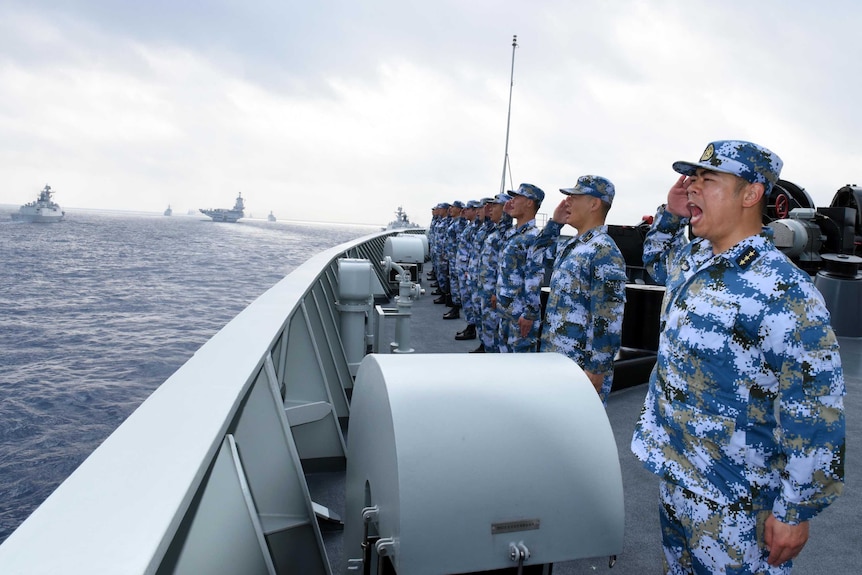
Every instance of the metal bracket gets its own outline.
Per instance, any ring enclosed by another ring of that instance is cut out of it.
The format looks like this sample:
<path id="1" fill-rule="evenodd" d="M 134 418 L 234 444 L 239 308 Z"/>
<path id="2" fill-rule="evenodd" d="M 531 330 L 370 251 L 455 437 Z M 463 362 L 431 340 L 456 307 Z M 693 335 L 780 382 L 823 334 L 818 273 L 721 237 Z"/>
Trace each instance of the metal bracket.
<path id="1" fill-rule="evenodd" d="M 395 552 L 395 543 L 394 539 L 390 538 L 383 538 L 378 540 L 376 544 L 376 548 L 377 554 L 381 557 L 393 556 Z"/>
<path id="2" fill-rule="evenodd" d="M 363 522 L 367 524 L 372 523 L 377 524 L 379 517 L 379 507 L 375 505 L 370 507 L 363 508 L 362 513 Z"/>

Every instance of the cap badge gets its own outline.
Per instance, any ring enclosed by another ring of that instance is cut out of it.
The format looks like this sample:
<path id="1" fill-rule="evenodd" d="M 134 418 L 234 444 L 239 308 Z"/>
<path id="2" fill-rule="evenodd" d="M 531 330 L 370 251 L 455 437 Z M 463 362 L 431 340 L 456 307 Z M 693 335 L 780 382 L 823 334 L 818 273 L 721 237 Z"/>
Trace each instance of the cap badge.
<path id="1" fill-rule="evenodd" d="M 699 161 L 702 162 L 710 160 L 714 155 L 715 151 L 714 147 L 711 142 L 704 151 Z"/>

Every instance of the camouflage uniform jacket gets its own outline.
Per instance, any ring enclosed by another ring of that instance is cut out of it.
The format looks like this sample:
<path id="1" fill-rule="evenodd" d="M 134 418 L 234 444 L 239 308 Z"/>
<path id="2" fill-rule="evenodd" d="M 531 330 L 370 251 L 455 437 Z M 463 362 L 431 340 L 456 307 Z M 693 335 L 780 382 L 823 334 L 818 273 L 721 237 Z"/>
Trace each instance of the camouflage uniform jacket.
<path id="1" fill-rule="evenodd" d="M 619 248 L 609 235 L 607 226 L 598 226 L 563 242 L 552 241 L 544 256 L 554 258 L 554 263 L 542 337 L 541 352 L 562 352 L 587 371 L 606 374 L 601 395 L 605 401 L 612 385 L 613 361 L 621 346 L 622 323 L 625 305 L 626 273 L 625 263 Z M 559 236 L 562 225 L 550 220 L 542 233 L 543 237 L 554 240 Z"/>
<path id="2" fill-rule="evenodd" d="M 444 252 L 445 254 L 446 231 L 452 220 L 447 216 L 442 216 L 432 223 L 433 241 L 429 237 L 430 250 L 437 266 L 440 260 L 445 259 Z"/>
<path id="3" fill-rule="evenodd" d="M 468 264 L 468 270 L 475 282 L 478 277 L 481 258 L 481 254 L 485 241 L 488 236 L 494 229 L 494 225 L 492 221 L 488 219 L 484 219 L 479 221 L 477 229 L 472 238 L 472 244 L 470 248 L 470 252 Z"/>
<path id="4" fill-rule="evenodd" d="M 452 274 L 456 267 L 459 238 L 461 233 L 468 224 L 467 220 L 462 217 L 455 217 L 447 227 L 445 235 L 445 257 L 449 263 Z"/>
<path id="5" fill-rule="evenodd" d="M 534 220 L 530 221 L 517 227 L 513 226 L 504 237 L 504 244 L 500 254 L 496 293 L 498 304 L 514 319 L 522 317 L 529 320 L 539 320 L 541 312 L 540 299 L 541 282 L 543 278 L 542 258 L 540 253 L 533 249 L 533 244 L 539 233 Z"/>
<path id="6" fill-rule="evenodd" d="M 429 226 L 427 234 L 431 250 L 436 249 L 437 236 L 439 235 L 440 224 L 442 217 L 434 215 Z"/>
<path id="7" fill-rule="evenodd" d="M 428 240 L 429 251 L 430 251 L 432 261 L 433 261 L 436 248 L 435 243 L 436 239 L 437 227 L 437 223 L 440 217 L 436 216 L 433 216 L 431 221 L 426 232 L 426 236 Z"/>
<path id="8" fill-rule="evenodd" d="M 468 221 L 459 234 L 457 240 L 457 260 L 459 269 L 466 272 L 469 264 L 470 256 L 473 246 L 473 238 L 478 230 L 480 225 L 476 220 L 464 221 Z"/>
<path id="9" fill-rule="evenodd" d="M 479 270 L 479 288 L 484 296 L 488 297 L 496 293 L 496 288 L 499 265 L 499 258 L 505 236 L 511 227 L 512 223 L 511 218 L 506 218 L 497 224 L 493 224 L 485 239 L 480 253 Z"/>
<path id="10" fill-rule="evenodd" d="M 807 274 L 790 262 L 765 235 L 750 236 L 722 254 L 714 255 L 710 242 L 699 238 L 685 245 L 677 236 L 682 234 L 682 219 L 661 209 L 646 239 L 644 262 L 651 264 L 664 253 L 668 259 L 657 364 L 651 376 L 645 404 L 633 436 L 632 449 L 648 469 L 670 481 L 720 504 L 741 508 L 766 507 L 782 522 L 794 524 L 810 519 L 831 503 L 843 490 L 845 442 L 844 383 L 838 345 L 824 301 Z"/>

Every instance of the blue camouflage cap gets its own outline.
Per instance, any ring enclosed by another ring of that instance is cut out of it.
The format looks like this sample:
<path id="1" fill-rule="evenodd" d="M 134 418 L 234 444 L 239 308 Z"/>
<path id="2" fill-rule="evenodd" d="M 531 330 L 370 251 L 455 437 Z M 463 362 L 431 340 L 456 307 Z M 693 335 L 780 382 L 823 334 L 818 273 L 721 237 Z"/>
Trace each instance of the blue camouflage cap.
<path id="1" fill-rule="evenodd" d="M 494 198 L 490 197 L 486 197 L 479 200 L 482 206 L 486 205 L 487 204 L 492 203 L 494 202 Z"/>
<path id="2" fill-rule="evenodd" d="M 482 206 L 482 202 L 475 200 L 471 200 L 469 201 L 468 201 L 465 207 L 471 209 L 473 209 L 478 208 Z"/>
<path id="3" fill-rule="evenodd" d="M 539 207 L 544 199 L 545 194 L 543 190 L 531 184 L 523 183 L 516 190 L 506 192 L 510 196 L 517 195 L 526 197 L 535 201 Z"/>
<path id="4" fill-rule="evenodd" d="M 600 176 L 590 175 L 586 175 L 578 178 L 576 185 L 571 188 L 561 188 L 559 191 L 567 195 L 589 195 L 598 198 L 609 205 L 612 204 L 615 194 L 615 187 L 609 180 Z"/>
<path id="5" fill-rule="evenodd" d="M 491 199 L 491 203 L 498 204 L 504 204 L 512 198 L 508 195 L 504 193 L 500 193 L 495 196 L 495 197 Z"/>
<path id="6" fill-rule="evenodd" d="M 775 153 L 762 146 L 747 141 L 727 140 L 711 142 L 705 150 L 697 163 L 682 161 L 674 162 L 673 169 L 678 173 L 690 176 L 695 174 L 698 168 L 735 175 L 751 183 L 763 183 L 767 194 L 779 178 L 783 162 Z"/>

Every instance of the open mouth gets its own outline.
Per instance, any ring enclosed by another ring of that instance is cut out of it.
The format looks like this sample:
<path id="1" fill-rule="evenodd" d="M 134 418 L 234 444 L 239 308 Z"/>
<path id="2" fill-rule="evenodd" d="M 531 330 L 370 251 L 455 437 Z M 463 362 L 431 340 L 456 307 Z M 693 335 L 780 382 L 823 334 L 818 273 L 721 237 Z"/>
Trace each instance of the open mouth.
<path id="1" fill-rule="evenodd" d="M 703 216 L 703 212 L 701 208 L 692 203 L 688 203 L 687 207 L 689 208 L 690 212 L 690 224 L 694 225 L 701 220 Z"/>

